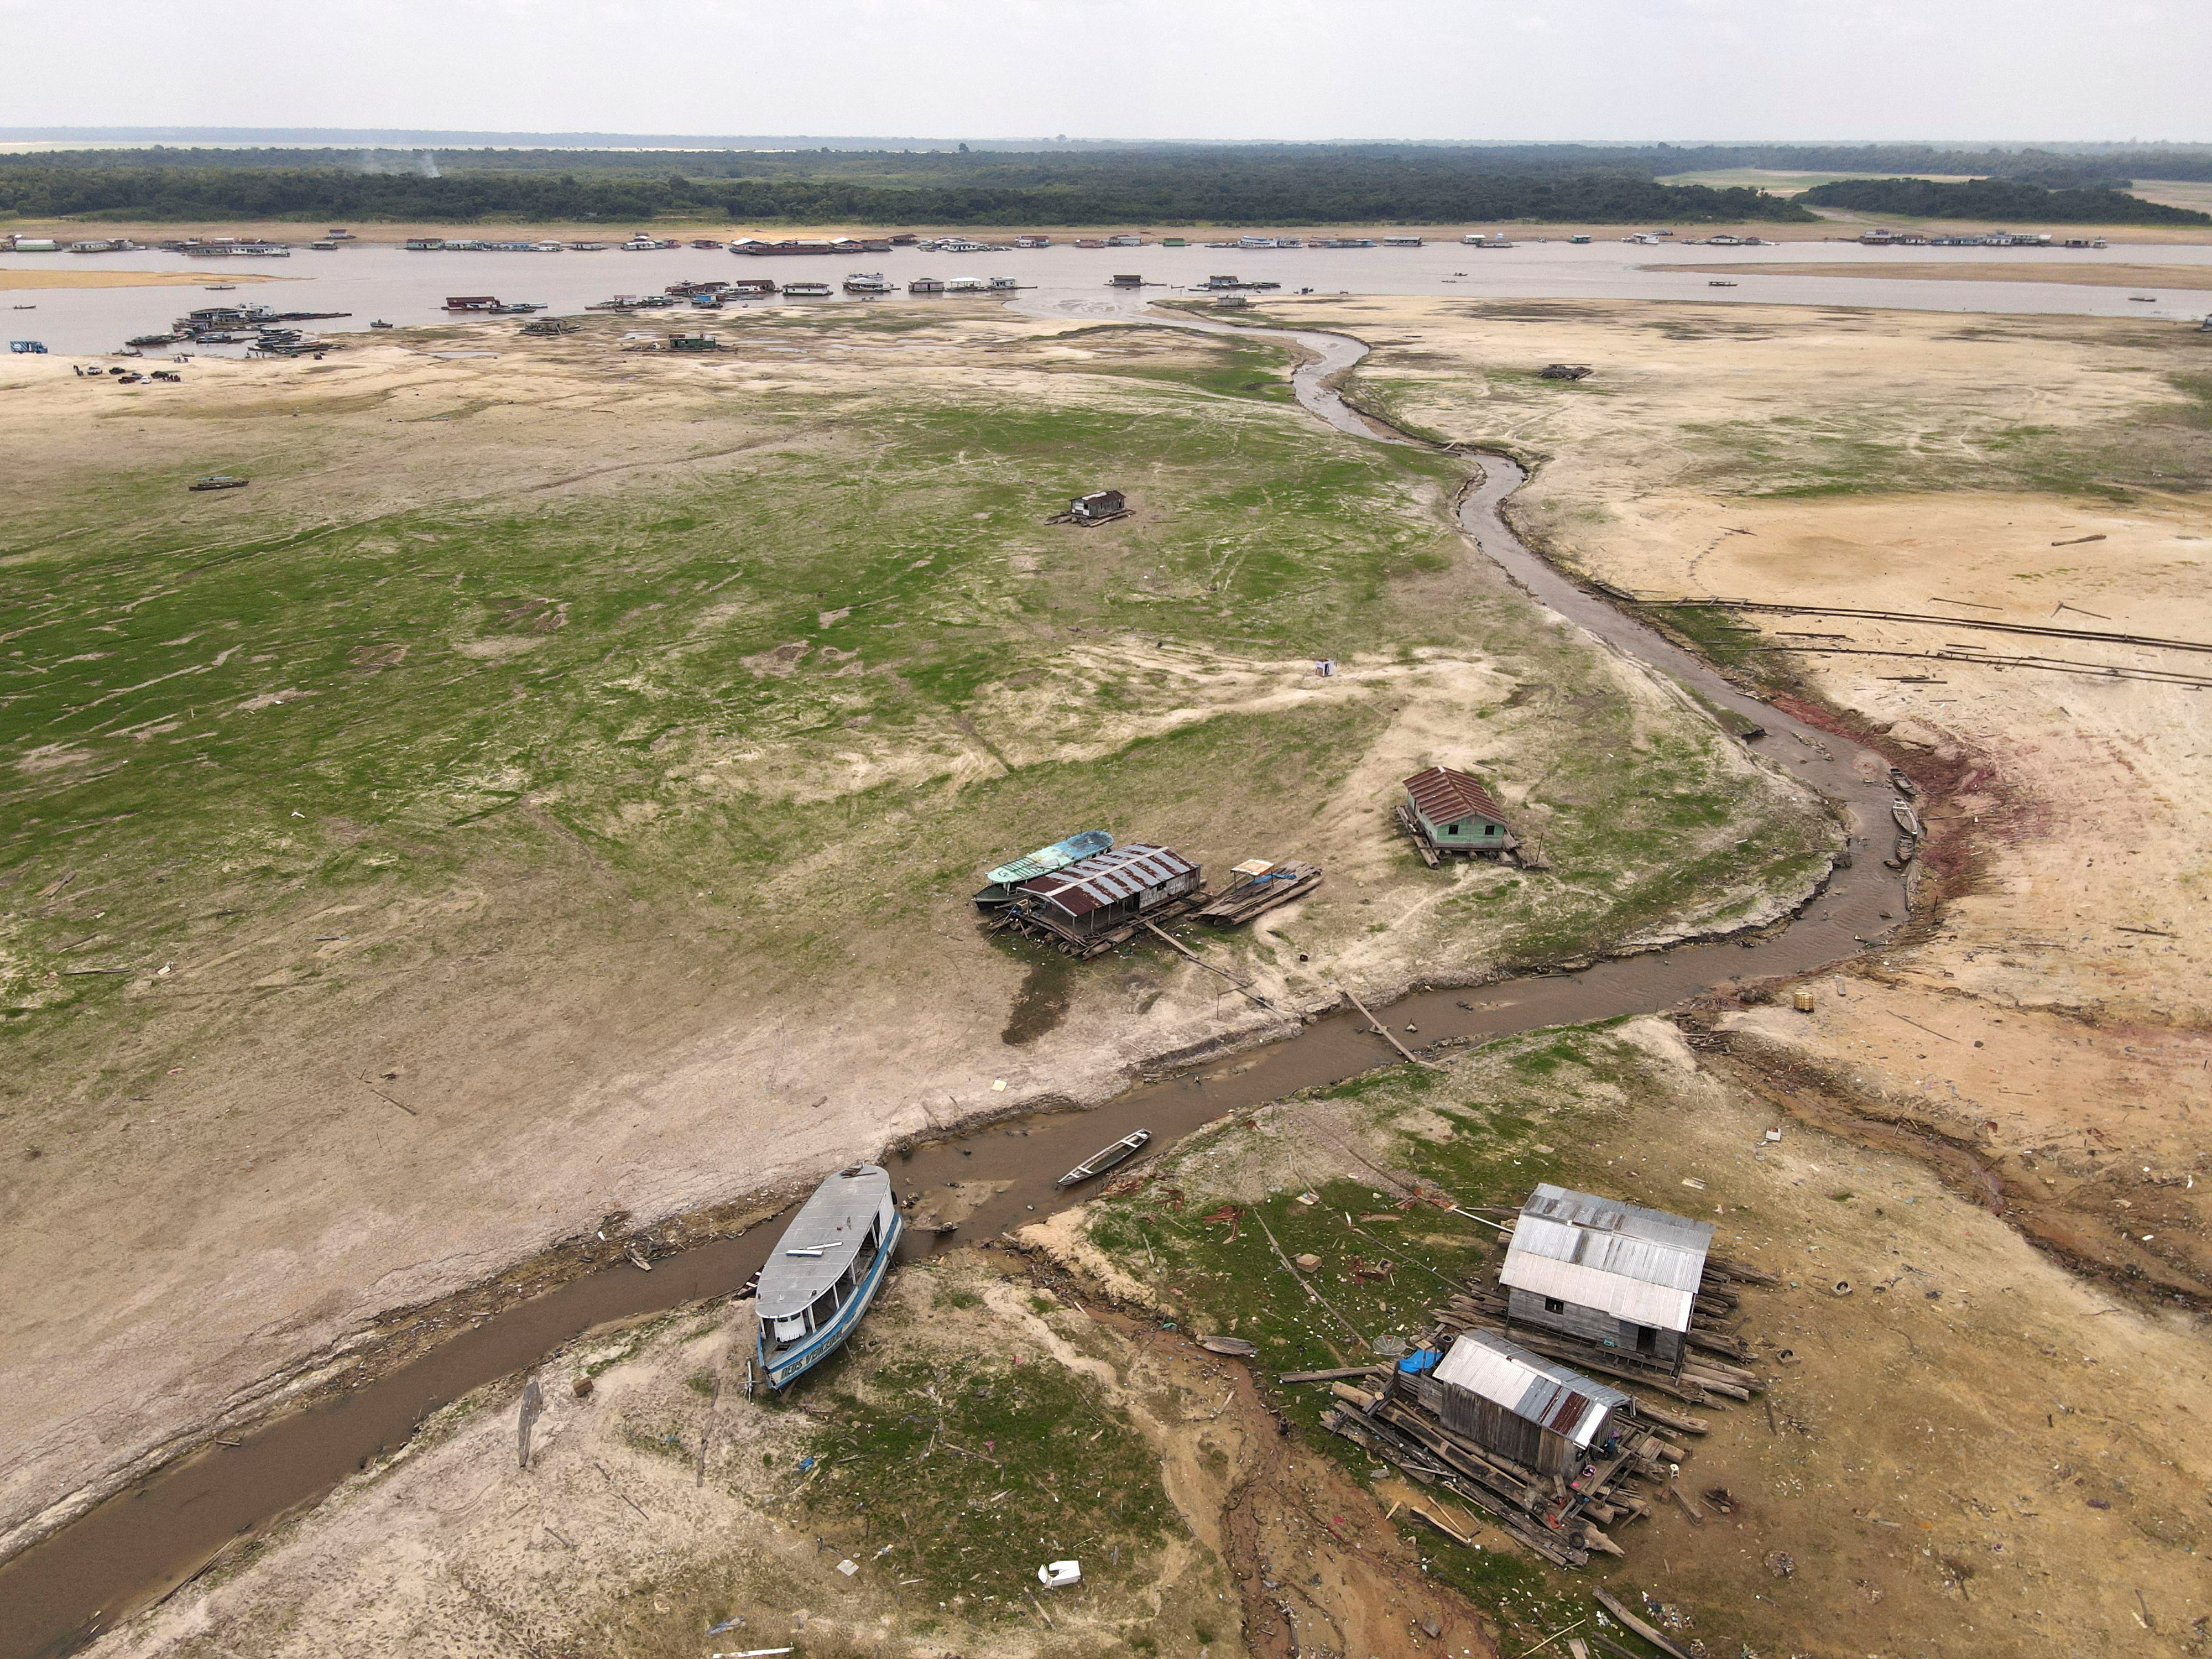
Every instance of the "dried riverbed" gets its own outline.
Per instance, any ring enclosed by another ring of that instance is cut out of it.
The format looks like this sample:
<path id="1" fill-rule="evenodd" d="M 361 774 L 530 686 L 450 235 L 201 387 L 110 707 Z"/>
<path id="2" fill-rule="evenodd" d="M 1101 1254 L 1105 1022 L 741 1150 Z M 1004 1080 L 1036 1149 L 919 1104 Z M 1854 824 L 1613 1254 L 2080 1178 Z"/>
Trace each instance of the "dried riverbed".
<path id="1" fill-rule="evenodd" d="M 469 1326 L 369 1382 L 356 1370 L 320 1401 L 161 1471 L 0 1569 L 0 1593 L 21 1609 L 7 1652 L 38 1653 L 105 1626 L 189 1576 L 238 1534 L 318 1498 L 349 1469 L 403 1439 L 429 1411 L 484 1381 L 519 1368 L 581 1329 L 609 1319 L 721 1294 L 759 1262 L 774 1230 L 758 1227 L 665 1259 L 649 1277 L 626 1267 L 589 1273 L 483 1316 L 448 1305 L 438 1324 Z M 1898 882 L 1872 858 L 1856 858 L 1794 920 L 1740 942 L 1704 942 L 1483 988 L 1414 990 L 1391 1015 L 1429 1037 L 1476 1037 L 1662 1008 L 1747 977 L 1800 972 L 1851 954 L 1898 903 Z M 1171 1137 L 1226 1112 L 1362 1072 L 1387 1055 L 1355 1016 L 1320 1018 L 1297 1038 L 1248 1051 L 1232 1066 L 1167 1078 L 1089 1114 L 1029 1118 L 918 1148 L 898 1169 L 902 1188 L 984 1181 L 995 1191 L 965 1223 L 964 1237 L 983 1237 L 1048 1205 L 1051 1178 L 1102 1140 L 1138 1125 Z M 1859 849 L 1886 819 L 1888 793 L 1876 759 L 1747 697 L 1647 628 L 1567 581 L 1518 542 L 1499 511 L 1522 476 L 1504 457 L 1481 457 L 1483 477 L 1461 504 L 1462 524 L 1480 547 L 1550 608 L 1676 687 L 1765 725 L 1770 760 L 1838 804 Z M 1295 376 L 1300 402 L 1339 429 L 1382 437 L 1327 386 L 1364 349 L 1341 336 L 1299 335 L 1295 343 L 1310 357 Z M 541 1263 L 508 1280 L 521 1288 L 591 1267 L 604 1253 L 592 1240 L 562 1266 Z M 342 1366 L 360 1354 L 328 1355 Z"/>

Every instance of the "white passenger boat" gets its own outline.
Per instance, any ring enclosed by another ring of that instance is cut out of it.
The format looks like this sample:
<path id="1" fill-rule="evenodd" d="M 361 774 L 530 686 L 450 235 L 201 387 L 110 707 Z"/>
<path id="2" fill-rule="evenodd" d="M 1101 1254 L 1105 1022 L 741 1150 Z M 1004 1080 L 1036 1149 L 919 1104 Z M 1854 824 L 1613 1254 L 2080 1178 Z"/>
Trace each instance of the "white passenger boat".
<path id="1" fill-rule="evenodd" d="M 781 1388 L 827 1358 L 850 1335 L 880 1287 L 903 1229 L 887 1172 L 881 1166 L 855 1164 L 826 1180 L 800 1208 L 760 1273 L 755 1299 L 758 1324 L 757 1351 L 762 1370 L 771 1387 Z"/>

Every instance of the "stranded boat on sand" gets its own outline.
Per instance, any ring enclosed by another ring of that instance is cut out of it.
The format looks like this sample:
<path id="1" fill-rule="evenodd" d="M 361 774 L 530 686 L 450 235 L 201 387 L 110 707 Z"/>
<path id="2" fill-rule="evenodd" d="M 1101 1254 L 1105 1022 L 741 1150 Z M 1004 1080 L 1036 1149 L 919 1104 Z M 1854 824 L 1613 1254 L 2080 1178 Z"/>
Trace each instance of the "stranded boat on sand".
<path id="1" fill-rule="evenodd" d="M 769 1384 L 781 1389 L 825 1358 L 849 1336 L 879 1289 L 903 1229 L 886 1170 L 865 1163 L 847 1167 L 825 1181 L 799 1210 L 759 1276 L 754 1301 L 758 1319 L 757 1354 Z"/>
<path id="2" fill-rule="evenodd" d="M 987 885 L 974 896 L 974 903 L 988 911 L 1012 903 L 1020 883 L 1055 871 L 1079 860 L 1109 849 L 1114 844 L 1112 834 L 1101 830 L 1084 831 L 987 872 Z"/>

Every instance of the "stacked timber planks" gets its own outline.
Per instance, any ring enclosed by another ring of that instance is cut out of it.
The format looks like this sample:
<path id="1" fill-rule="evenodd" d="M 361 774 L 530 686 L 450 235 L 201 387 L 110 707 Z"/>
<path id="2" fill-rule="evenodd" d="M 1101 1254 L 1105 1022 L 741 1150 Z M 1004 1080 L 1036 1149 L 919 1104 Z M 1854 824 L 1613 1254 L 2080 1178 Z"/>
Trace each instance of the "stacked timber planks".
<path id="1" fill-rule="evenodd" d="M 1322 1425 L 1396 1465 L 1417 1483 L 1442 1488 L 1484 1512 L 1521 1543 L 1559 1566 L 1583 1568 L 1593 1553 L 1624 1557 L 1627 1552 L 1603 1528 L 1650 1516 L 1661 1498 L 1638 1490 L 1646 1484 L 1660 1495 L 1686 1451 L 1633 1422 L 1622 1422 L 1614 1450 L 1585 1467 L 1573 1481 L 1534 1471 L 1454 1431 L 1401 1388 L 1394 1373 L 1370 1389 L 1337 1381 L 1331 1389 L 1340 1404 L 1322 1415 Z"/>
<path id="2" fill-rule="evenodd" d="M 1286 860 L 1266 873 L 1236 883 L 1207 902 L 1198 913 L 1198 920 L 1224 927 L 1239 926 L 1266 912 L 1304 896 L 1321 885 L 1323 873 L 1316 866 Z"/>

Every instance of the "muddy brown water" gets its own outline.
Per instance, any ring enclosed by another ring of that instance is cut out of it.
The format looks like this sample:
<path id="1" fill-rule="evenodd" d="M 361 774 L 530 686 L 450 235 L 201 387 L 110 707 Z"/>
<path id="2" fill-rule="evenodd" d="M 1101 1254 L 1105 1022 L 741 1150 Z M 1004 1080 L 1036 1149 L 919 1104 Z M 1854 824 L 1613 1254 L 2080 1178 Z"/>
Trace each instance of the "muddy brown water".
<path id="1" fill-rule="evenodd" d="M 719 1240 L 659 1261 L 649 1274 L 623 1266 L 592 1273 L 492 1317 L 343 1398 L 280 1414 L 227 1446 L 208 1445 L 135 1483 L 0 1566 L 0 1659 L 43 1659 L 75 1650 L 192 1578 L 222 1551 L 313 1504 L 382 1451 L 404 1443 L 426 1415 L 475 1388 L 541 1363 L 548 1354 L 594 1325 L 727 1295 L 764 1263 L 781 1230 L 781 1217 L 733 1239 Z M 1900 880 L 1869 852 L 1889 823 L 1890 788 L 1863 779 L 1855 747 L 1745 695 L 1640 622 L 1574 585 L 1518 541 L 1498 507 L 1526 477 L 1510 460 L 1480 455 L 1482 477 L 1461 504 L 1462 526 L 1478 546 L 1542 604 L 1615 650 L 1671 675 L 1766 727 L 1765 757 L 1838 804 L 1857 856 L 1787 927 L 1747 944 L 1711 941 L 1485 986 L 1416 991 L 1389 1007 L 1393 1027 L 1418 1026 L 1419 1038 L 1486 1037 L 1664 1010 L 1740 980 L 1805 973 L 1858 953 L 1905 914 Z M 1139 1127 L 1153 1131 L 1156 1149 L 1218 1117 L 1392 1062 L 1396 1056 L 1356 1013 L 1325 1016 L 1297 1034 L 1138 1088 L 1092 1111 L 1026 1116 L 927 1146 L 890 1166 L 902 1195 L 946 1182 L 1006 1182 L 948 1241 L 910 1237 L 902 1256 L 992 1237 L 1066 1202 L 1054 1179 L 1106 1144 Z M 1341 403 L 1328 383 L 1364 354 L 1365 346 L 1341 335 L 1288 335 L 1310 357 L 1293 374 L 1300 403 L 1334 428 L 1378 441 L 1402 441 Z M 1137 315 L 1141 302 L 1042 295 L 1024 306 L 1058 316 Z"/>

